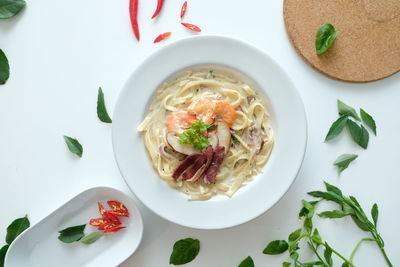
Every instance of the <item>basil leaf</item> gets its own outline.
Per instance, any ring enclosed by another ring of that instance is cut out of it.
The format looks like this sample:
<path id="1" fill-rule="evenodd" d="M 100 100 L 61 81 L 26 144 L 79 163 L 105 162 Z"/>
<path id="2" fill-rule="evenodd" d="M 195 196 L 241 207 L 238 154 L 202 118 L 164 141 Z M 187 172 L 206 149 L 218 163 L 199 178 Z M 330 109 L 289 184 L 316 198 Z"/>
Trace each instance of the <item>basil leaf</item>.
<path id="1" fill-rule="evenodd" d="M 80 157 L 82 157 L 83 152 L 83 148 L 82 146 L 77 139 L 72 138 L 67 136 L 64 136 L 64 139 L 71 153 L 75 154 Z"/>
<path id="2" fill-rule="evenodd" d="M 371 215 L 373 219 L 375 227 L 377 226 L 377 224 L 379 213 L 378 207 L 376 203 L 375 203 L 372 208 L 371 211 Z"/>
<path id="3" fill-rule="evenodd" d="M 235 144 L 235 145 L 239 143 L 239 141 L 236 136 L 235 134 L 231 134 L 231 139 L 233 144 Z"/>
<path id="4" fill-rule="evenodd" d="M 327 211 L 319 213 L 318 216 L 322 217 L 323 218 L 342 218 L 346 216 L 351 215 L 341 210 L 333 210 L 331 211 Z"/>
<path id="5" fill-rule="evenodd" d="M 105 107 L 104 95 L 101 87 L 100 86 L 98 91 L 97 108 L 97 114 L 100 121 L 107 123 L 112 123 L 112 119 L 109 117 L 106 106 Z"/>
<path id="6" fill-rule="evenodd" d="M 0 267 L 4 267 L 4 263 L 5 257 L 9 247 L 9 245 L 4 245 L 0 250 Z"/>
<path id="7" fill-rule="evenodd" d="M 333 164 L 336 166 L 338 166 L 338 169 L 339 173 L 340 173 L 347 168 L 350 163 L 358 157 L 358 155 L 354 154 L 343 154 L 337 158 Z"/>
<path id="8" fill-rule="evenodd" d="M 324 253 L 324 257 L 328 265 L 331 266 L 333 265 L 332 256 L 332 250 L 329 245 L 325 242 L 326 247 Z"/>
<path id="9" fill-rule="evenodd" d="M 370 114 L 368 114 L 365 110 L 361 109 L 360 108 L 360 113 L 362 120 L 373 132 L 375 136 L 377 135 L 376 130 L 376 125 L 375 121 Z"/>
<path id="10" fill-rule="evenodd" d="M 320 55 L 326 52 L 331 46 L 335 40 L 338 33 L 338 32 L 334 27 L 332 24 L 323 24 L 318 30 L 316 34 L 315 46 L 317 55 Z"/>
<path id="11" fill-rule="evenodd" d="M 4 52 L 0 49 L 0 84 L 5 84 L 9 77 L 9 65 L 8 60 Z"/>
<path id="12" fill-rule="evenodd" d="M 303 227 L 305 229 L 307 233 L 311 233 L 313 226 L 312 220 L 311 218 L 307 218 L 304 220 Z"/>
<path id="13" fill-rule="evenodd" d="M 22 10 L 26 4 L 27 3 L 23 0 L 0 0 L 0 19 L 6 19 L 10 18 L 14 16 Z"/>
<path id="14" fill-rule="evenodd" d="M 300 211 L 298 216 L 301 218 L 305 216 L 309 216 L 308 214 L 310 213 L 310 209 L 305 206 L 303 202 L 303 201 L 308 203 L 309 204 L 313 206 L 313 210 L 312 211 L 314 214 L 315 206 L 319 201 L 307 201 L 303 200 L 302 203 L 303 203 L 303 207 Z M 309 207 L 308 204 L 307 207 Z"/>
<path id="15" fill-rule="evenodd" d="M 30 223 L 28 217 L 27 219 L 27 215 L 24 216 L 26 217 L 19 218 L 13 221 L 7 228 L 6 243 L 10 245 L 15 239 L 18 235 L 19 235 L 30 226 Z"/>
<path id="16" fill-rule="evenodd" d="M 103 236 L 104 235 L 100 232 L 93 232 L 91 233 L 86 235 L 81 239 L 80 240 L 81 243 L 88 245 L 93 243 L 99 239 L 99 238 Z"/>
<path id="17" fill-rule="evenodd" d="M 291 263 L 289 262 L 283 262 L 282 265 L 282 267 L 290 267 Z"/>
<path id="18" fill-rule="evenodd" d="M 316 229 L 315 229 L 312 236 L 312 240 L 317 244 L 318 247 L 319 243 L 322 243 L 322 239 L 320 235 L 318 230 Z"/>
<path id="19" fill-rule="evenodd" d="M 249 256 L 243 260 L 239 265 L 238 267 L 253 267 L 255 266 L 254 263 L 253 259 Z"/>
<path id="20" fill-rule="evenodd" d="M 296 239 L 298 239 L 301 235 L 302 231 L 301 227 L 300 229 L 298 229 L 291 233 L 288 238 L 289 243 L 292 242 L 296 241 Z"/>
<path id="21" fill-rule="evenodd" d="M 350 267 L 347 262 L 345 262 L 340 266 L 343 267 Z"/>
<path id="22" fill-rule="evenodd" d="M 369 137 L 368 131 L 361 125 L 361 127 L 357 124 L 351 120 L 347 120 L 347 125 L 353 140 L 356 143 L 360 146 L 365 149 L 368 147 Z"/>
<path id="23" fill-rule="evenodd" d="M 348 119 L 347 116 L 343 116 L 339 118 L 338 118 L 331 126 L 325 138 L 325 141 L 328 141 L 333 139 L 339 135 L 343 130 L 346 125 Z"/>
<path id="24" fill-rule="evenodd" d="M 299 254 L 297 252 L 293 252 L 291 253 L 290 254 L 290 258 L 291 258 L 295 261 L 297 261 L 299 257 Z"/>
<path id="25" fill-rule="evenodd" d="M 264 254 L 273 255 L 281 254 L 287 250 L 289 246 L 287 242 L 284 240 L 274 240 L 267 245 L 263 251 Z"/>
<path id="26" fill-rule="evenodd" d="M 362 230 L 368 232 L 370 230 L 366 223 L 359 219 L 354 215 L 351 215 L 352 218 L 356 225 Z"/>
<path id="27" fill-rule="evenodd" d="M 325 186 L 327 191 L 330 192 L 334 193 L 339 196 L 342 197 L 343 195 L 342 196 L 342 191 L 338 188 L 337 187 L 330 184 L 326 182 L 324 182 Z"/>
<path id="28" fill-rule="evenodd" d="M 333 201 L 339 204 L 341 204 L 343 200 L 343 198 L 335 193 L 333 192 L 312 191 L 313 192 L 308 192 L 309 195 L 314 197 L 323 198 L 323 199 Z"/>
<path id="29" fill-rule="evenodd" d="M 342 116 L 348 116 L 352 117 L 357 120 L 360 121 L 362 121 L 361 120 L 357 113 L 355 109 L 338 99 L 337 102 L 339 115 Z"/>
<path id="30" fill-rule="evenodd" d="M 61 241 L 65 243 L 71 243 L 77 241 L 79 241 L 84 235 L 84 231 L 86 224 L 82 224 L 84 225 L 81 225 L 69 227 L 59 231 L 60 234 L 58 238 Z"/>
<path id="31" fill-rule="evenodd" d="M 174 243 L 173 250 L 171 254 L 169 263 L 172 264 L 176 265 L 180 265 L 185 264 L 192 261 L 194 259 L 195 259 L 199 252 L 200 248 L 200 243 L 198 239 L 186 238 L 187 239 L 182 239 Z"/>
<path id="32" fill-rule="evenodd" d="M 304 212 L 304 215 L 306 215 L 308 219 L 313 217 L 315 208 L 313 204 L 307 201 L 303 200 L 301 201 L 303 206 L 306 210 L 306 212 Z"/>
<path id="33" fill-rule="evenodd" d="M 304 267 L 308 267 L 321 266 L 326 266 L 323 262 L 319 261 L 312 261 L 314 262 L 303 263 L 304 265 Z"/>

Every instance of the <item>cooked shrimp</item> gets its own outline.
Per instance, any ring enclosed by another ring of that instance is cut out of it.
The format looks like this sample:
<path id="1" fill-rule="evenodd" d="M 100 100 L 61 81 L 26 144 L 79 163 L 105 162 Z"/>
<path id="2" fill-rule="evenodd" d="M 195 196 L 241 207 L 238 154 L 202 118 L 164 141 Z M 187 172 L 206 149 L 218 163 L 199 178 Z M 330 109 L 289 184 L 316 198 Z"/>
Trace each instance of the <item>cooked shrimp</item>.
<path id="1" fill-rule="evenodd" d="M 168 130 L 173 132 L 177 134 L 181 134 L 182 132 L 188 128 L 195 122 L 197 121 L 196 116 L 190 113 L 186 110 L 178 110 L 170 113 L 167 118 L 167 124 Z"/>
<path id="2" fill-rule="evenodd" d="M 216 102 L 215 107 L 215 112 L 217 120 L 219 119 L 222 120 L 227 123 L 230 128 L 233 124 L 236 118 L 236 112 L 232 105 L 225 101 L 221 101 L 223 100 Z"/>
<path id="3" fill-rule="evenodd" d="M 196 100 L 187 108 L 192 111 L 196 114 L 197 119 L 209 124 L 213 123 L 216 115 L 214 111 L 213 104 L 212 100 L 209 98 L 201 98 Z"/>

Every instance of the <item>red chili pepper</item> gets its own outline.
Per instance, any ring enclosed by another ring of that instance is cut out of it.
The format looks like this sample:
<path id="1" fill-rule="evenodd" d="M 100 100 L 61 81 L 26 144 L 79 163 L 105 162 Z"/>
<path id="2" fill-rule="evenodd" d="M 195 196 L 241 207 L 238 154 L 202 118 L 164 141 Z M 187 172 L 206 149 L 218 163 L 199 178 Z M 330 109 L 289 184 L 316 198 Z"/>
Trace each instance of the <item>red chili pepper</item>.
<path id="1" fill-rule="evenodd" d="M 98 226 L 98 229 L 101 230 L 105 230 L 114 228 L 122 224 L 121 222 L 116 222 L 110 221 L 107 223 L 105 223 Z"/>
<path id="2" fill-rule="evenodd" d="M 121 226 L 123 227 L 118 227 L 110 229 L 104 230 L 103 232 L 104 234 L 108 234 L 112 233 L 117 232 L 122 229 L 125 228 L 127 227 L 125 227 Z"/>
<path id="3" fill-rule="evenodd" d="M 90 225 L 97 227 L 103 224 L 109 223 L 111 221 L 105 218 L 97 218 L 95 219 L 91 219 L 89 222 Z"/>
<path id="4" fill-rule="evenodd" d="M 138 41 L 140 40 L 140 36 L 138 23 L 137 19 L 138 9 L 138 0 L 130 0 L 129 5 L 129 11 L 131 23 L 134 33 Z"/>
<path id="5" fill-rule="evenodd" d="M 106 218 L 110 220 L 111 221 L 115 222 L 119 222 L 119 220 L 116 215 L 112 214 L 112 211 L 106 211 L 106 215 L 105 213 Z"/>
<path id="6" fill-rule="evenodd" d="M 158 0 L 156 9 L 152 17 L 150 18 L 153 19 L 157 16 L 158 16 L 163 6 L 164 0 Z"/>
<path id="7" fill-rule="evenodd" d="M 165 32 L 167 33 L 163 33 L 156 37 L 153 43 L 157 43 L 163 40 L 168 37 L 173 33 L 169 32 Z"/>
<path id="8" fill-rule="evenodd" d="M 120 217 L 128 217 L 130 216 L 126 213 L 125 213 L 118 211 L 110 211 L 107 213 L 109 213 L 115 216 Z"/>
<path id="9" fill-rule="evenodd" d="M 201 29 L 197 26 L 192 24 L 186 23 L 181 23 L 183 26 L 195 32 L 201 32 Z"/>
<path id="10" fill-rule="evenodd" d="M 109 213 L 111 213 L 117 216 L 121 216 L 116 214 L 118 213 L 122 213 L 120 214 L 128 215 L 128 210 L 125 206 L 125 205 L 117 201 L 113 201 L 109 200 L 111 201 L 107 201 L 107 203 L 109 206 L 113 211 Z M 123 216 L 126 217 L 128 216 Z"/>
<path id="11" fill-rule="evenodd" d="M 182 6 L 180 16 L 181 18 L 185 15 L 187 7 L 187 1 L 185 1 Z"/>

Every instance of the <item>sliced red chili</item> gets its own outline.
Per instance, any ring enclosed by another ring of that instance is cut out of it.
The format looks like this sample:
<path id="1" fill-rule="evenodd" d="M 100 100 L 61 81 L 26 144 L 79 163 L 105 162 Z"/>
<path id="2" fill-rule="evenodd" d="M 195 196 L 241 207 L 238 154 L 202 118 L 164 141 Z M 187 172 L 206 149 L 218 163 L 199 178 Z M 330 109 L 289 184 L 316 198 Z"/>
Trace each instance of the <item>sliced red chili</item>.
<path id="1" fill-rule="evenodd" d="M 97 227 L 103 224 L 109 223 L 111 221 L 105 218 L 97 218 L 95 219 L 91 219 L 89 222 L 90 225 Z"/>
<path id="2" fill-rule="evenodd" d="M 185 15 L 187 7 L 187 1 L 185 1 L 182 6 L 180 16 L 182 19 L 184 15 Z"/>
<path id="3" fill-rule="evenodd" d="M 120 217 L 129 217 L 129 214 L 127 213 L 122 212 L 118 211 L 109 211 L 109 213 L 115 216 Z"/>
<path id="4" fill-rule="evenodd" d="M 113 211 L 106 211 L 105 215 L 107 219 L 109 219 L 111 221 L 116 222 L 120 222 L 116 215 L 111 212 Z"/>
<path id="5" fill-rule="evenodd" d="M 110 221 L 110 222 L 102 224 L 98 226 L 98 229 L 101 230 L 111 229 L 116 227 L 122 224 L 121 222 L 116 222 Z"/>
<path id="6" fill-rule="evenodd" d="M 153 19 L 158 16 L 161 11 L 161 10 L 163 6 L 164 0 L 158 0 L 157 2 L 157 6 L 155 11 L 152 17 L 150 18 Z"/>
<path id="7" fill-rule="evenodd" d="M 107 203 L 111 209 L 115 212 L 119 212 L 121 213 L 128 214 L 128 210 L 125 205 L 120 202 L 111 200 L 107 201 Z"/>
<path id="8" fill-rule="evenodd" d="M 99 202 L 98 203 L 98 208 L 100 213 L 103 218 L 107 218 L 106 214 L 107 212 L 103 205 Z"/>
<path id="9" fill-rule="evenodd" d="M 104 234 L 108 234 L 117 232 L 121 230 L 122 229 L 127 228 L 123 226 L 122 227 L 118 227 L 110 229 L 107 229 L 103 231 Z"/>
<path id="10" fill-rule="evenodd" d="M 186 23 L 181 23 L 183 26 L 195 32 L 201 32 L 201 29 L 197 26 L 192 24 Z"/>
<path id="11" fill-rule="evenodd" d="M 129 11 L 131 23 L 134 33 L 138 41 L 140 40 L 140 35 L 138 23 L 137 19 L 138 9 L 138 0 L 130 0 L 129 5 Z"/>
<path id="12" fill-rule="evenodd" d="M 165 32 L 167 33 L 163 33 L 156 37 L 154 41 L 154 43 L 157 43 L 163 40 L 168 37 L 173 33 L 170 32 Z"/>

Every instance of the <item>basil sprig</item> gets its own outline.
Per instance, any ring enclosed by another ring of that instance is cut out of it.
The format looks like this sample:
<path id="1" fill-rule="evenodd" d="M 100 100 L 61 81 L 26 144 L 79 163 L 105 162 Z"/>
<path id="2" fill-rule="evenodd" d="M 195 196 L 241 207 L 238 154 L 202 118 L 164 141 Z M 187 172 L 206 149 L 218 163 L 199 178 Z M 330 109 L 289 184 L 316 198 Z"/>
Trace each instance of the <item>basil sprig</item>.
<path id="1" fill-rule="evenodd" d="M 345 127 L 347 127 L 354 142 L 364 149 L 368 148 L 369 138 L 369 134 L 366 128 L 361 124 L 363 123 L 369 127 L 373 132 L 376 136 L 376 125 L 375 121 L 370 114 L 368 114 L 365 110 L 361 109 L 360 110 L 361 119 L 354 108 L 346 104 L 340 100 L 337 100 L 338 112 L 340 117 L 332 124 L 325 138 L 325 141 L 329 141 L 335 138 L 342 132 Z"/>
<path id="2" fill-rule="evenodd" d="M 67 145 L 67 146 L 71 153 L 75 154 L 79 157 L 82 157 L 83 152 L 83 148 L 81 144 L 80 144 L 78 140 L 68 136 L 64 136 L 64 139 Z"/>
<path id="3" fill-rule="evenodd" d="M 307 193 L 311 196 L 319 198 L 319 201 L 302 201 L 303 206 L 299 214 L 304 220 L 302 228 L 296 230 L 290 234 L 287 240 L 276 240 L 269 243 L 263 253 L 265 254 L 274 255 L 289 251 L 289 256 L 295 266 L 305 267 L 312 266 L 319 266 L 332 267 L 334 263 L 332 255 L 336 255 L 342 262 L 341 267 L 354 267 L 353 260 L 354 255 L 361 243 L 367 241 L 373 241 L 377 243 L 389 267 L 393 267 L 384 249 L 384 241 L 376 228 L 379 214 L 378 207 L 375 203 L 371 210 L 372 223 L 368 218 L 356 198 L 352 196 L 344 196 L 340 189 L 332 185 L 325 182 L 326 191 L 314 191 Z M 371 233 L 372 238 L 364 238 L 359 241 L 351 254 L 350 258 L 346 258 L 325 241 L 323 239 L 320 233 L 313 223 L 313 218 L 316 213 L 315 210 L 317 203 L 323 200 L 332 201 L 339 205 L 340 209 L 321 212 L 317 215 L 322 218 L 340 218 L 350 216 L 360 229 Z M 300 248 L 302 238 L 306 240 L 308 246 L 316 257 L 317 260 L 309 262 L 303 262 L 300 258 L 298 251 Z M 288 267 L 292 265 L 286 261 L 282 263 L 282 267 Z"/>
<path id="4" fill-rule="evenodd" d="M 198 239 L 186 238 L 187 239 L 182 239 L 174 243 L 173 250 L 170 256 L 170 260 L 169 263 L 175 265 L 182 265 L 192 261 L 198 255 L 200 248 L 200 242 Z"/>
<path id="5" fill-rule="evenodd" d="M 100 121 L 107 123 L 112 123 L 112 120 L 108 114 L 107 109 L 105 105 L 104 94 L 101 87 L 100 86 L 98 91 L 97 108 L 97 114 Z"/>
<path id="6" fill-rule="evenodd" d="M 4 267 L 4 263 L 5 257 L 9 247 L 14 240 L 18 236 L 24 231 L 31 226 L 28 217 L 27 219 L 27 215 L 24 216 L 24 217 L 16 219 L 7 227 L 6 242 L 7 244 L 0 248 L 0 267 Z"/>
<path id="7" fill-rule="evenodd" d="M 7 19 L 12 17 L 19 13 L 25 6 L 26 4 L 27 3 L 23 0 L 0 0 L 0 19 Z"/>
<path id="8" fill-rule="evenodd" d="M 332 24 L 323 24 L 318 30 L 316 34 L 315 46 L 317 55 L 320 55 L 326 52 L 332 45 L 335 40 L 338 33 L 338 32 Z"/>
<path id="9" fill-rule="evenodd" d="M 4 52 L 0 49 L 0 84 L 5 84 L 9 77 L 10 71 L 8 60 Z"/>

